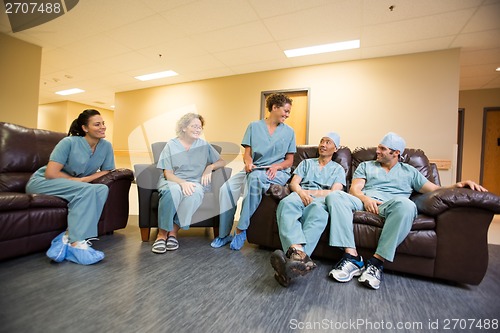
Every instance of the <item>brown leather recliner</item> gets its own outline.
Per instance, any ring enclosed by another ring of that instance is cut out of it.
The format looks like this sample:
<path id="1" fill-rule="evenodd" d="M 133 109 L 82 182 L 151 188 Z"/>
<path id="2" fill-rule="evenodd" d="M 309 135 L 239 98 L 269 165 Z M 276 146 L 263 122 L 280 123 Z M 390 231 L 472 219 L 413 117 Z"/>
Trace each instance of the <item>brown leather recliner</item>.
<path id="1" fill-rule="evenodd" d="M 3 260 L 48 249 L 52 239 L 67 228 L 67 202 L 60 198 L 48 195 L 37 194 L 33 195 L 25 194 L 25 186 L 32 174 L 41 167 L 48 163 L 50 154 L 55 146 L 67 134 L 37 129 L 32 129 L 10 123 L 0 122 L 0 260 Z M 108 234 L 118 229 L 125 228 L 128 220 L 129 200 L 128 196 L 133 176 L 132 171 L 127 169 L 118 169 L 92 182 L 108 185 L 109 189 L 108 198 L 103 210 L 98 226 L 98 235 Z"/>
<path id="2" fill-rule="evenodd" d="M 487 232 L 494 215 L 500 213 L 500 197 L 492 193 L 477 192 L 467 188 L 444 188 L 425 194 L 414 193 L 410 198 L 416 202 L 419 213 L 408 236 L 398 247 L 394 261 L 384 263 L 386 269 L 429 277 L 471 284 L 479 284 L 485 275 L 488 265 L 488 255 Z M 287 186 L 272 185 L 251 219 L 250 227 L 247 231 L 247 238 L 250 243 L 273 249 L 281 248 L 276 219 L 276 209 L 279 201 L 289 193 Z M 375 251 L 384 222 L 380 216 L 364 211 L 356 211 L 354 215 L 354 234 L 358 251 L 364 258 L 370 258 Z M 375 147 L 369 148 L 358 148 L 351 154 L 348 148 L 339 149 L 332 159 L 340 163 L 346 171 L 347 180 L 350 180 L 355 169 L 361 162 L 376 159 Z M 402 156 L 404 162 L 414 166 L 428 179 L 434 183 L 440 185 L 439 173 L 435 164 L 429 162 L 423 151 L 418 149 L 406 149 Z M 329 246 L 329 226 L 327 226 L 312 256 L 335 260 L 341 259 L 342 251 Z M 294 161 L 294 166 L 304 159 L 318 156 L 317 146 L 298 146 Z"/>

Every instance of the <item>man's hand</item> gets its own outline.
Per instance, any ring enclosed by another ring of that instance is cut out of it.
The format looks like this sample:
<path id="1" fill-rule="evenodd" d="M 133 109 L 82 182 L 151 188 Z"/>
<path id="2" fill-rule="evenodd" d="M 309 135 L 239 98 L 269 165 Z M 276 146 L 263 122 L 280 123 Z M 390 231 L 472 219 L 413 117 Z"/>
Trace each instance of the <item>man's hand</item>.
<path id="1" fill-rule="evenodd" d="M 459 188 L 468 187 L 474 190 L 482 192 L 488 192 L 488 190 L 482 186 L 470 180 L 466 180 L 466 181 L 459 182 L 455 184 L 455 187 Z"/>
<path id="2" fill-rule="evenodd" d="M 372 213 L 377 214 L 378 214 L 379 211 L 378 206 L 382 204 L 383 202 L 367 197 L 365 197 L 362 201 L 364 205 L 365 210 Z"/>

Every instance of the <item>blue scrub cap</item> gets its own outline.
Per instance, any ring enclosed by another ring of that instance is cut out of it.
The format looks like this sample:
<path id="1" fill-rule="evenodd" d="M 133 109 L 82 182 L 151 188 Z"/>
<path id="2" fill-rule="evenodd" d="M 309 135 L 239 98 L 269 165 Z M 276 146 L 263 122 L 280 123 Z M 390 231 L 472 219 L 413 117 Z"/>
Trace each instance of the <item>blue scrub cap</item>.
<path id="1" fill-rule="evenodd" d="M 390 132 L 385 135 L 380 143 L 380 144 L 384 145 L 393 150 L 398 150 L 400 151 L 400 155 L 403 154 L 403 153 L 405 149 L 406 143 L 404 139 L 398 135 L 392 132 Z"/>
<path id="2" fill-rule="evenodd" d="M 331 139 L 335 144 L 337 149 L 341 148 L 340 147 L 340 137 L 337 133 L 333 132 L 330 132 L 325 135 L 322 137 L 327 137 Z"/>

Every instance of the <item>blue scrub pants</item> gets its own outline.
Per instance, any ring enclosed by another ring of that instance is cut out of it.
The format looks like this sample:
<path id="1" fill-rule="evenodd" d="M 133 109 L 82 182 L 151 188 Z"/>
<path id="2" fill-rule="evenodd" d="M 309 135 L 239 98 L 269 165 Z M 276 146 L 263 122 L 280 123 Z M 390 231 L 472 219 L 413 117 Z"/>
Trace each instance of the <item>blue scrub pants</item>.
<path id="1" fill-rule="evenodd" d="M 417 214 L 417 209 L 414 203 L 406 197 L 396 197 L 379 205 L 379 215 L 385 218 L 385 222 L 379 239 L 377 248 L 375 253 L 387 260 L 392 262 L 398 245 L 406 238 L 410 231 L 414 220 Z M 330 246 L 345 248 L 356 248 L 353 230 L 353 212 L 364 210 L 364 206 L 361 200 L 354 196 L 341 191 L 335 191 L 328 195 L 325 201 L 330 213 Z"/>
<path id="2" fill-rule="evenodd" d="M 106 185 L 100 184 L 93 184 L 84 182 L 80 182 L 62 178 L 51 179 L 47 179 L 43 177 L 32 177 L 26 187 L 26 192 L 51 195 L 59 197 L 68 201 L 68 232 L 69 242 L 73 242 L 80 241 L 97 236 L 98 231 L 97 226 L 105 203 L 108 195 L 109 189 Z"/>
<path id="3" fill-rule="evenodd" d="M 228 235 L 231 231 L 234 221 L 234 217 L 239 197 L 243 191 L 243 198 L 239 221 L 237 227 L 241 230 L 246 230 L 249 226 L 251 217 L 259 205 L 263 195 L 267 192 L 271 184 L 277 184 L 284 185 L 290 177 L 289 172 L 278 171 L 275 178 L 271 180 L 266 176 L 266 170 L 258 169 L 247 174 L 244 170 L 239 172 L 230 178 L 221 188 L 219 196 L 220 210 L 220 216 L 219 237 L 222 238 Z"/>
<path id="4" fill-rule="evenodd" d="M 297 193 L 293 192 L 280 202 L 277 209 L 277 221 L 281 243 L 285 253 L 292 244 L 303 244 L 305 253 L 310 256 L 316 247 L 319 240 L 328 222 L 328 213 L 324 197 L 315 198 L 309 205 L 305 206 Z"/>
<path id="5" fill-rule="evenodd" d="M 204 191 L 201 184 L 195 183 L 196 184 L 194 193 L 190 196 L 185 196 L 182 192 L 181 186 L 177 183 L 170 181 L 166 181 L 158 188 L 159 196 L 158 219 L 158 227 L 164 230 L 172 231 L 174 222 L 182 228 L 186 230 L 189 229 L 194 214 L 201 204 L 204 196 Z"/>

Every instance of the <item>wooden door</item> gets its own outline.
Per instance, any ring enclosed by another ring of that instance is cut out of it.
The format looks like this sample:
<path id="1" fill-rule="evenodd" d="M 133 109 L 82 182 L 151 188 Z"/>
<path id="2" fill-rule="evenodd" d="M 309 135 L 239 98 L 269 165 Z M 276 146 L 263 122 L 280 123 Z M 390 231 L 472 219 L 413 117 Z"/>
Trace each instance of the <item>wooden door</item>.
<path id="1" fill-rule="evenodd" d="M 500 108 L 486 108 L 484 112 L 483 125 L 483 144 L 482 157 L 481 180 L 481 184 L 491 192 L 500 195 Z"/>
<path id="2" fill-rule="evenodd" d="M 261 117 L 264 117 L 266 114 L 265 103 L 265 99 L 269 94 L 274 93 L 281 92 L 287 95 L 293 100 L 290 115 L 285 123 L 294 129 L 296 137 L 296 145 L 303 145 L 308 143 L 308 90 L 304 90 L 284 91 L 273 91 L 263 92 L 262 95 L 263 107 L 262 105 Z"/>

